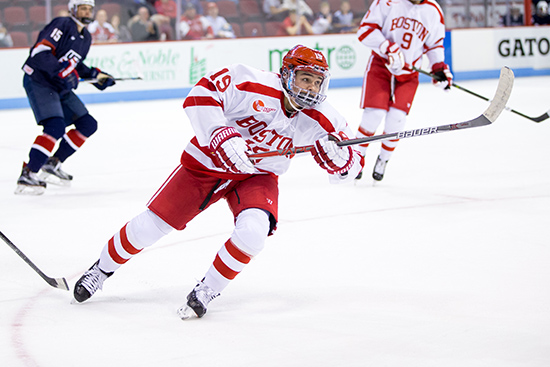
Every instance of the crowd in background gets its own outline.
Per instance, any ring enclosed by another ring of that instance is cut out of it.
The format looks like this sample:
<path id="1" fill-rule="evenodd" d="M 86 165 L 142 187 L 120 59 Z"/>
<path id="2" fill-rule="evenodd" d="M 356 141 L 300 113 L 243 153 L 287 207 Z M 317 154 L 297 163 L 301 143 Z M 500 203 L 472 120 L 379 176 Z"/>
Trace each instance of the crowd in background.
<path id="1" fill-rule="evenodd" d="M 94 43 L 137 42 L 175 40 L 198 40 L 202 39 L 309 34 L 355 32 L 358 24 L 368 7 L 370 0 L 357 0 L 356 4 L 360 4 L 358 11 L 353 12 L 350 0 L 308 0 L 315 5 L 310 6 L 306 0 L 220 0 L 216 1 L 194 0 L 183 0 L 179 22 L 176 0 L 138 0 L 106 1 L 96 0 L 95 19 L 88 27 Z M 38 32 L 45 26 L 45 9 L 41 0 L 6 0 L 8 6 L 0 7 L 0 47 L 27 47 L 33 44 Z M 53 10 L 52 17 L 68 16 L 66 0 L 52 0 Z M 15 22 L 5 17 L 14 18 L 13 12 L 7 13 L 10 7 L 25 7 L 26 21 Z M 42 7 L 41 22 L 32 17 L 33 8 Z"/>
<path id="2" fill-rule="evenodd" d="M 96 0 L 95 21 L 87 27 L 96 43 L 160 41 L 181 39 L 186 40 L 264 36 L 280 36 L 305 34 L 354 33 L 372 0 L 219 0 L 215 1 L 199 0 L 182 0 L 181 19 L 177 20 L 178 12 L 176 0 Z M 38 32 L 45 24 L 45 12 L 42 0 L 5 0 L 0 2 L 0 47 L 27 47 L 33 44 Z M 534 0 L 531 24 L 536 25 L 550 25 L 550 15 L 548 11 L 548 3 L 544 0 Z M 523 4 L 511 4 L 509 13 L 501 16 L 500 26 L 518 26 L 524 24 Z M 68 16 L 67 7 L 67 0 L 52 0 L 54 16 Z M 7 17 L 14 18 L 14 13 L 8 13 L 8 7 L 25 7 L 25 21 L 14 22 Z M 33 15 L 40 11 L 35 8 L 42 8 L 42 16 Z"/>

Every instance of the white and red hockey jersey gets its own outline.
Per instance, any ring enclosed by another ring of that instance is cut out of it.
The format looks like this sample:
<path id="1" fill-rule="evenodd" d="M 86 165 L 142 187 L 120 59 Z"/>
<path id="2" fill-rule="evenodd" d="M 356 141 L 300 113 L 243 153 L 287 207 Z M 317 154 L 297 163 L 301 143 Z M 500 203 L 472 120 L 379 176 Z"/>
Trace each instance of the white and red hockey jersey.
<path id="1" fill-rule="evenodd" d="M 378 49 L 385 40 L 396 43 L 400 47 L 405 59 L 406 66 L 398 75 L 411 74 L 413 66 L 421 68 L 423 54 L 427 55 L 431 67 L 434 63 L 444 62 L 444 51 L 443 42 L 445 35 L 445 26 L 443 12 L 437 3 L 432 0 L 425 0 L 420 4 L 414 4 L 407 0 L 375 0 L 363 18 L 357 33 L 359 41 L 370 48 L 383 58 L 388 58 Z"/>
<path id="2" fill-rule="evenodd" d="M 327 136 L 328 132 L 344 132 L 348 137 L 352 137 L 353 133 L 344 118 L 326 101 L 318 105 L 313 109 L 305 109 L 295 113 L 290 117 L 286 116 L 283 101 L 283 92 L 280 75 L 272 72 L 262 71 L 240 64 L 235 64 L 206 75 L 192 88 L 183 105 L 185 111 L 190 120 L 196 135 L 187 146 L 182 155 L 181 162 L 184 167 L 227 179 L 234 179 L 244 175 L 227 172 L 217 162 L 216 156 L 209 148 L 209 142 L 212 132 L 220 127 L 229 126 L 235 128 L 242 136 L 249 146 L 252 152 L 260 152 L 291 148 L 295 146 L 311 145 L 317 140 Z M 289 169 L 290 159 L 284 156 L 275 156 L 253 162 L 257 173 L 280 175 Z M 348 175 L 331 175 L 331 182 L 347 181 L 354 178 L 361 168 L 358 154 L 354 150 L 355 162 Z"/>

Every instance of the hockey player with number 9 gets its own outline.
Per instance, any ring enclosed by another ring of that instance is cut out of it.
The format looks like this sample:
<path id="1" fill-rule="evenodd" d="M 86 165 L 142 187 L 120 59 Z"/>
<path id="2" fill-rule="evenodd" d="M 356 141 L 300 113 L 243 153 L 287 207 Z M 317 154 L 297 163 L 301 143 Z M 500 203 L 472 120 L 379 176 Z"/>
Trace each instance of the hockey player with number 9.
<path id="1" fill-rule="evenodd" d="M 250 161 L 247 154 L 310 144 L 314 146 L 312 153 L 314 159 L 328 174 L 332 183 L 352 181 L 361 169 L 360 155 L 349 146 L 341 147 L 336 144 L 352 133 L 344 118 L 324 100 L 329 81 L 328 64 L 321 52 L 299 45 L 284 56 L 280 74 L 259 70 L 240 64 L 232 65 L 207 74 L 191 90 L 183 105 L 196 135 L 185 148 L 180 164 L 149 202 L 146 210 L 131 220 L 105 244 L 98 261 L 77 281 L 74 290 L 75 301 L 84 302 L 102 287 L 104 281 L 132 257 L 173 230 L 183 230 L 189 221 L 220 199 L 226 200 L 234 216 L 235 227 L 231 236 L 221 247 L 205 276 L 187 296 L 187 302 L 178 311 L 180 318 L 201 317 L 206 313 L 209 302 L 221 293 L 229 283 L 263 249 L 266 238 L 276 229 L 278 206 L 278 177 L 288 169 L 291 157 L 279 156 Z"/>
<path id="2" fill-rule="evenodd" d="M 28 163 L 24 163 L 22 172 L 17 182 L 16 194 L 42 194 L 47 186 L 45 180 L 56 184 L 69 185 L 73 177 L 61 169 L 61 164 L 78 149 L 97 130 L 97 122 L 88 112 L 84 104 L 73 91 L 78 86 L 79 78 L 98 79 L 93 85 L 101 90 L 115 84 L 114 78 L 95 67 L 91 68 L 83 64 L 91 45 L 91 37 L 86 27 L 93 19 L 95 0 L 70 0 L 67 7 L 71 16 L 54 18 L 39 34 L 36 43 L 30 48 L 30 54 L 22 68 L 24 72 L 23 84 L 37 123 L 43 128 L 43 133 L 36 138 L 30 150 Z M 74 128 L 66 132 L 66 127 L 74 124 Z M 59 146 L 55 153 L 52 152 L 60 139 Z"/>
<path id="3" fill-rule="evenodd" d="M 443 12 L 434 0 L 375 0 L 362 20 L 357 33 L 359 41 L 373 50 L 368 61 L 362 87 L 360 106 L 364 110 L 357 134 L 357 138 L 373 136 L 381 123 L 385 118 L 384 133 L 389 134 L 404 130 L 405 121 L 411 107 L 419 83 L 418 74 L 412 67 L 421 68 L 423 55 L 427 56 L 434 77 L 433 84 L 446 90 L 450 89 L 453 77 L 448 66 L 444 61 L 444 46 L 445 28 Z M 383 143 L 372 174 L 374 180 L 379 181 L 383 178 L 386 165 L 396 147 L 398 140 L 390 140 Z M 359 145 L 359 150 L 364 158 L 368 144 Z M 362 171 L 356 178 L 362 177 Z"/>

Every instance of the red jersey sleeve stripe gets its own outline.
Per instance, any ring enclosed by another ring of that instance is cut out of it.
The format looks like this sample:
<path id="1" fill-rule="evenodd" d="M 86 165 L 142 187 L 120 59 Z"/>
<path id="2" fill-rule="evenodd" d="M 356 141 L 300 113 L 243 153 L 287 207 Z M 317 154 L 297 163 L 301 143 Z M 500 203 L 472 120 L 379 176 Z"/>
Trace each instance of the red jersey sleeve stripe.
<path id="1" fill-rule="evenodd" d="M 190 96 L 185 99 L 183 106 L 185 108 L 195 106 L 216 106 L 222 108 L 223 108 L 221 103 L 213 98 L 214 97 L 204 96 Z"/>
<path id="2" fill-rule="evenodd" d="M 358 38 L 360 42 L 362 41 L 368 36 L 376 29 L 374 28 L 368 28 L 368 30 L 361 34 Z M 376 28 L 380 29 L 379 27 Z"/>
<path id="3" fill-rule="evenodd" d="M 237 85 L 236 88 L 241 91 L 250 92 L 264 95 L 270 97 L 276 98 L 278 99 L 282 98 L 283 92 L 279 90 L 257 83 L 251 82 L 244 82 Z"/>
<path id="4" fill-rule="evenodd" d="M 215 86 L 211 81 L 206 78 L 203 78 L 195 85 L 203 87 L 213 92 L 216 91 L 216 87 Z"/>
<path id="5" fill-rule="evenodd" d="M 335 130 L 333 126 L 327 118 L 320 112 L 316 110 L 312 109 L 306 109 L 301 111 L 303 112 L 303 113 L 311 118 L 315 120 L 320 124 L 322 128 L 328 132 L 328 133 L 335 132 Z"/>

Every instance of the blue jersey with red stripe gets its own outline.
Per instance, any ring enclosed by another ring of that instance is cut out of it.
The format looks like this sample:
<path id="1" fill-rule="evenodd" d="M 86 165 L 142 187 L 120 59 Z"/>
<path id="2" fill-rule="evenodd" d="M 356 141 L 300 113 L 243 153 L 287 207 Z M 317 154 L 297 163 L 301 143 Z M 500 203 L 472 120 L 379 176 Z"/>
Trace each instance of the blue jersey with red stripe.
<path id="1" fill-rule="evenodd" d="M 83 64 L 83 61 L 86 57 L 89 51 L 91 43 L 91 36 L 85 26 L 80 33 L 76 23 L 71 17 L 59 17 L 52 20 L 39 34 L 36 43 L 31 47 L 29 56 L 24 65 L 23 69 L 33 80 L 41 84 L 50 86 L 59 92 L 67 88 L 59 74 L 61 71 L 65 75 L 76 70 L 81 78 L 87 78 L 94 77 L 97 72 L 95 68 L 91 68 Z"/>

